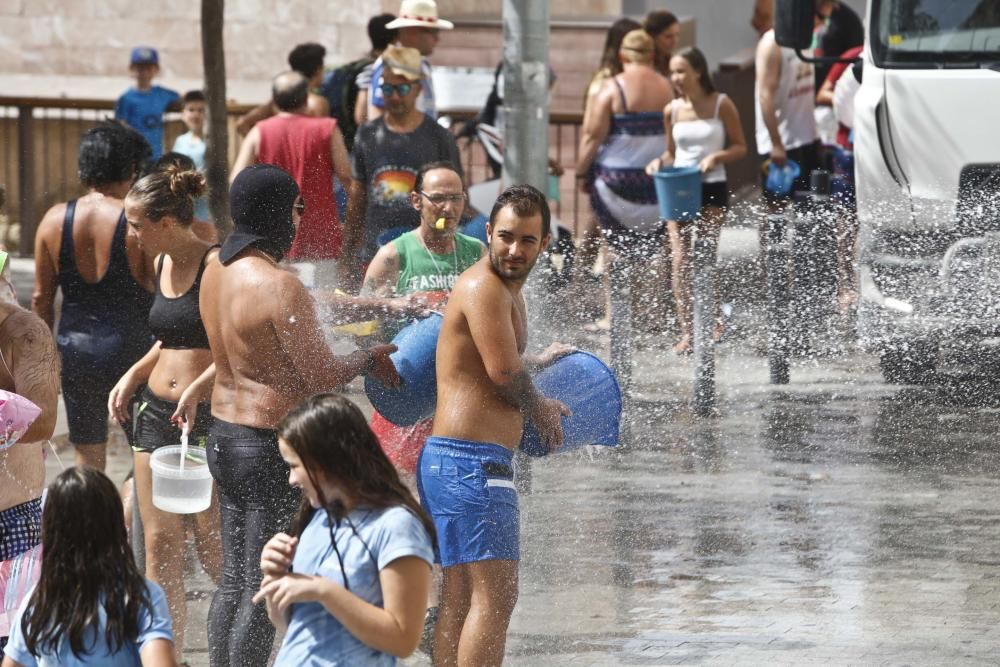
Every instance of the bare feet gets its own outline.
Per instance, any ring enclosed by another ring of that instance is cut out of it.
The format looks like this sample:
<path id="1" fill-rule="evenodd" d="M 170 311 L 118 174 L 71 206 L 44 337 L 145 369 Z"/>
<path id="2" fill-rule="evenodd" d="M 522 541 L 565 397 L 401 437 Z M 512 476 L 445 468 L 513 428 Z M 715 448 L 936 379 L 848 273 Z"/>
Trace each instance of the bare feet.
<path id="1" fill-rule="evenodd" d="M 673 346 L 673 353 L 677 356 L 689 355 L 693 353 L 693 348 L 690 335 L 683 335 L 680 341 Z"/>
<path id="2" fill-rule="evenodd" d="M 844 288 L 839 291 L 837 299 L 840 312 L 843 315 L 848 315 L 857 302 L 858 296 L 857 291 L 852 288 Z"/>

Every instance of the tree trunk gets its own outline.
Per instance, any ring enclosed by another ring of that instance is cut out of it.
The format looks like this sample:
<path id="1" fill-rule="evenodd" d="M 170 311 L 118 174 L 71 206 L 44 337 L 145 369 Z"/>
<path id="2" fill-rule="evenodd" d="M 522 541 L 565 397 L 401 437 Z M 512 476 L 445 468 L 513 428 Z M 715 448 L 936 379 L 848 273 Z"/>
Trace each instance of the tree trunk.
<path id="1" fill-rule="evenodd" d="M 209 188 L 209 207 L 221 239 L 225 238 L 230 229 L 228 177 L 228 130 L 226 100 L 226 71 L 223 38 L 224 12 L 224 0 L 201 0 L 201 29 L 205 90 L 208 121 L 206 144 L 206 176 Z"/>

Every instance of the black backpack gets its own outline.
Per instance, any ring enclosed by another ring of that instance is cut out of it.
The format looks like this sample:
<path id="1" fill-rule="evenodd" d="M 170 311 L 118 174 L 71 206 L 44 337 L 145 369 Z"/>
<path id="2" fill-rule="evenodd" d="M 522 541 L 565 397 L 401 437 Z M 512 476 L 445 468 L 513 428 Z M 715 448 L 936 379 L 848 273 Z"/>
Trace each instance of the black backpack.
<path id="1" fill-rule="evenodd" d="M 368 65 L 373 63 L 374 59 L 367 57 L 347 63 L 325 73 L 319 92 L 328 100 L 330 107 L 330 116 L 336 119 L 348 151 L 352 151 L 357 126 L 354 119 L 354 110 L 359 91 L 355 81 L 359 73 Z"/>

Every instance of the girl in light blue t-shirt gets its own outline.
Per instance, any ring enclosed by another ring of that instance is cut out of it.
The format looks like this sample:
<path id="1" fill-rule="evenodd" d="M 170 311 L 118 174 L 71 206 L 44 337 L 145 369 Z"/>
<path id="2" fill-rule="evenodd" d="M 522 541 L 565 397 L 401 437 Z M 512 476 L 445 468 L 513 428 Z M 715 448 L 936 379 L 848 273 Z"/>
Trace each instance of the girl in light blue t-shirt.
<path id="1" fill-rule="evenodd" d="M 262 554 L 263 582 L 254 602 L 265 600 L 272 623 L 286 633 L 275 663 L 276 667 L 301 667 L 305 665 L 392 665 L 415 650 L 421 637 L 431 579 L 434 528 L 431 520 L 401 481 L 358 407 L 341 395 L 325 394 L 308 399 L 289 413 L 277 428 L 282 459 L 289 465 L 290 485 L 302 489 L 302 505 L 291 536 L 280 532 L 265 547 Z"/>
<path id="2" fill-rule="evenodd" d="M 10 640 L 4 651 L 3 667 L 85 667 L 176 667 L 171 621 L 162 589 L 141 576 L 133 557 L 123 521 L 123 507 L 116 487 L 101 471 L 85 466 L 68 468 L 48 488 L 42 516 L 42 563 L 39 581 L 18 612 L 12 626 Z"/>

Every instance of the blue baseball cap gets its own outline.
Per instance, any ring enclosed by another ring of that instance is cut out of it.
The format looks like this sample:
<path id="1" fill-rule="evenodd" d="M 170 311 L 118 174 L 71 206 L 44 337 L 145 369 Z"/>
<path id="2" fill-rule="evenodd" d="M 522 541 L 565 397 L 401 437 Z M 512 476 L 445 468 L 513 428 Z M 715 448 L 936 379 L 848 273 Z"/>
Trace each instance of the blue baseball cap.
<path id="1" fill-rule="evenodd" d="M 138 65 L 149 64 L 158 65 L 158 51 L 152 47 L 140 46 L 132 49 L 130 60 L 130 65 Z"/>

